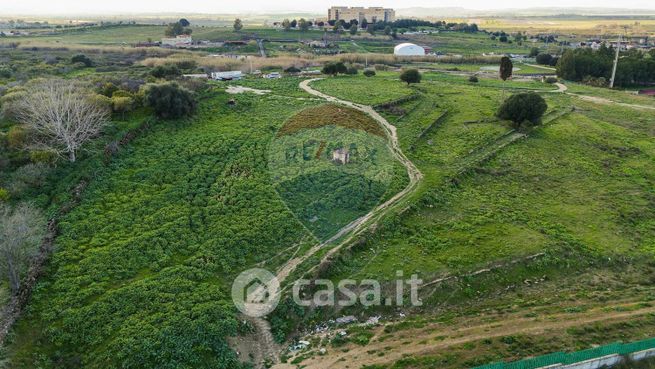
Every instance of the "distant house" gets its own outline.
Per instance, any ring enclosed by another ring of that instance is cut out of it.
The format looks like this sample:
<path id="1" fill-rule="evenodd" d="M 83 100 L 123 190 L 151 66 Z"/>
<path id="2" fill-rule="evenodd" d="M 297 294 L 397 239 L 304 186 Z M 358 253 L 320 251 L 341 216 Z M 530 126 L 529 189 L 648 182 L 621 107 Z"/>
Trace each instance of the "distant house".
<path id="1" fill-rule="evenodd" d="M 228 71 L 226 72 L 212 72 L 211 74 L 211 78 L 215 80 L 224 81 L 235 80 L 239 80 L 243 77 L 243 73 L 240 71 Z"/>
<path id="2" fill-rule="evenodd" d="M 162 46 L 175 47 L 187 46 L 192 44 L 193 42 L 192 37 L 189 35 L 179 35 L 173 38 L 162 38 L 161 42 Z"/>
<path id="3" fill-rule="evenodd" d="M 426 55 L 426 51 L 423 47 L 410 43 L 401 43 L 394 48 L 394 55 L 399 56 L 422 56 Z"/>
<path id="4" fill-rule="evenodd" d="M 348 150 L 344 148 L 340 148 L 335 150 L 334 150 L 332 154 L 332 160 L 335 162 L 342 164 L 346 164 L 348 163 L 350 158 Z"/>

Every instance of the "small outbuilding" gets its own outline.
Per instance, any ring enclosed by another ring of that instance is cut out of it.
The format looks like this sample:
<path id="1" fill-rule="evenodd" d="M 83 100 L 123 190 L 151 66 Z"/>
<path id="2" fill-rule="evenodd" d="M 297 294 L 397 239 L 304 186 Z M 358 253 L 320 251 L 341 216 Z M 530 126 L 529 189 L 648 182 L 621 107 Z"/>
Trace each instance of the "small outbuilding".
<path id="1" fill-rule="evenodd" d="M 424 48 L 415 44 L 409 43 L 404 43 L 397 45 L 394 49 L 394 55 L 399 56 L 423 56 L 427 54 Z"/>
<path id="2" fill-rule="evenodd" d="M 350 154 L 348 150 L 344 148 L 340 148 L 335 150 L 334 149 L 332 156 L 334 162 L 342 164 L 346 164 L 349 162 L 350 158 Z"/>

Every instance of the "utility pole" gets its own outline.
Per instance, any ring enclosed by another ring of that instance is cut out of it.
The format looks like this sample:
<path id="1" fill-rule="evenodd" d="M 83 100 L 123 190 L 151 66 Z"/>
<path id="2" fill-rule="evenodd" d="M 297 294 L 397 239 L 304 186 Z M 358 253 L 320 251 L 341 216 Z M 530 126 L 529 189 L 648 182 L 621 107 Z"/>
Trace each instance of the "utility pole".
<path id="1" fill-rule="evenodd" d="M 620 51 L 621 47 L 622 36 L 623 35 L 619 34 L 618 43 L 617 45 L 615 57 L 612 72 L 612 74 L 609 87 L 612 88 L 614 87 L 615 80 L 618 62 L 619 60 Z"/>

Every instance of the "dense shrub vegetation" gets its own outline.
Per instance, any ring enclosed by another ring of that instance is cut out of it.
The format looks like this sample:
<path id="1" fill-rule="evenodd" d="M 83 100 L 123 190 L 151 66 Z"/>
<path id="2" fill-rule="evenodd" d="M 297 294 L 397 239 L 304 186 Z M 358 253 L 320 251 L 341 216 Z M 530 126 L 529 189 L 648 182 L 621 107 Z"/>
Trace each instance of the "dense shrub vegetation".
<path id="1" fill-rule="evenodd" d="M 175 83 L 164 83 L 162 84 L 152 84 L 147 86 L 145 90 L 145 101 L 148 107 L 152 107 L 155 112 L 159 117 L 167 119 L 174 119 L 189 115 L 195 111 L 196 103 L 191 91 L 184 88 Z"/>
<path id="2" fill-rule="evenodd" d="M 276 99 L 264 100 L 240 95 L 237 109 L 227 107 L 228 96 L 213 95 L 210 103 L 204 104 L 192 125 L 170 122 L 161 124 L 131 145 L 129 152 L 95 174 L 96 178 L 86 191 L 84 201 L 62 220 L 55 254 L 46 278 L 42 280 L 33 297 L 30 312 L 16 329 L 22 339 L 14 344 L 16 366 L 53 368 L 84 363 L 85 368 L 179 368 L 239 368 L 236 356 L 228 347 L 224 338 L 238 333 L 234 309 L 222 282 L 253 262 L 266 260 L 305 236 L 305 231 L 276 194 L 270 183 L 266 161 L 267 143 L 275 136 L 276 124 L 306 103 L 300 102 L 292 108 Z"/>

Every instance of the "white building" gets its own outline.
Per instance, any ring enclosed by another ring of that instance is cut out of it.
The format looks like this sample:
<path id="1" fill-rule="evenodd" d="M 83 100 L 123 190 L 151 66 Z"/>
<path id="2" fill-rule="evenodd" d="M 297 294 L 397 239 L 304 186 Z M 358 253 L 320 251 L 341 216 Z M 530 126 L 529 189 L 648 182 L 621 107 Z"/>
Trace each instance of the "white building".
<path id="1" fill-rule="evenodd" d="M 397 45 L 394 49 L 394 55 L 401 56 L 422 56 L 426 55 L 426 50 L 422 47 L 414 44 L 408 43 L 404 43 Z"/>
<path id="2" fill-rule="evenodd" d="M 191 45 L 193 42 L 192 37 L 189 35 L 179 35 L 174 38 L 162 38 L 162 46 L 177 47 Z"/>
<path id="3" fill-rule="evenodd" d="M 384 22 L 391 22 L 395 21 L 395 13 L 394 9 L 379 7 L 372 7 L 368 8 L 360 7 L 353 7 L 333 6 L 328 11 L 328 21 L 335 21 L 342 20 L 349 23 L 352 19 L 357 20 L 360 25 L 365 18 L 369 23 Z"/>
<path id="4" fill-rule="evenodd" d="M 227 72 L 212 72 L 211 74 L 211 78 L 215 80 L 225 81 L 234 80 L 239 80 L 243 77 L 243 73 L 240 71 L 229 71 Z"/>

